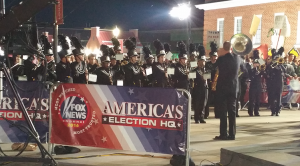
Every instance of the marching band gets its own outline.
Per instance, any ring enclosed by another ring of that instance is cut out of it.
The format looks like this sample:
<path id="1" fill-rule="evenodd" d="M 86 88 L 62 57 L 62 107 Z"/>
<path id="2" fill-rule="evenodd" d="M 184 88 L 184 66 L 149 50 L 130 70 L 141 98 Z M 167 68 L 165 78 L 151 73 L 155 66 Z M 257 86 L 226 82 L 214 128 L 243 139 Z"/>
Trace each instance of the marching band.
<path id="1" fill-rule="evenodd" d="M 173 61 L 168 55 L 171 49 L 170 44 L 156 40 L 152 43 L 157 52 L 153 55 L 149 47 L 143 47 L 144 62 L 139 59 L 141 57 L 136 50 L 136 38 L 130 38 L 124 41 L 127 51 L 122 60 L 117 60 L 116 56 L 122 54 L 119 41 L 115 38 L 111 39 L 114 47 L 110 48 L 106 45 L 101 45 L 100 49 L 102 53 L 100 65 L 97 63 L 96 54 L 85 55 L 83 51 L 83 47 L 80 42 L 76 37 L 72 37 L 71 40 L 67 36 L 59 35 L 59 43 L 63 49 L 58 54 L 60 58 L 60 62 L 56 64 L 54 60 L 51 46 L 46 36 L 42 35 L 40 38 L 42 42 L 43 52 L 46 58 L 47 65 L 46 80 L 52 82 L 91 84 L 148 87 L 170 88 L 187 89 L 192 95 L 192 107 L 194 111 L 194 117 L 195 123 L 206 123 L 205 119 L 209 118 L 209 108 L 213 103 L 214 107 L 214 118 L 221 118 L 219 105 L 222 103 L 218 88 L 226 88 L 225 82 L 229 78 L 223 78 L 219 75 L 225 71 L 233 72 L 228 70 L 228 63 L 222 70 L 218 64 L 218 60 L 225 55 L 218 56 L 218 47 L 215 42 L 210 43 L 211 50 L 207 59 L 205 48 L 201 45 L 190 44 L 188 47 L 181 41 L 177 43 L 178 53 L 178 62 Z M 235 102 L 235 116 L 238 117 L 238 112 L 245 104 L 244 98 L 247 88 L 249 88 L 249 97 L 248 112 L 249 116 L 259 116 L 260 96 L 262 89 L 262 77 L 266 80 L 269 107 L 271 110 L 271 116 L 279 116 L 281 110 L 283 106 L 281 102 L 281 95 L 287 78 L 296 78 L 298 73 L 294 52 L 290 52 L 284 57 L 284 48 L 270 50 L 272 55 L 264 60 L 262 54 L 257 50 L 253 50 L 251 40 L 244 35 L 233 36 L 235 42 L 231 42 L 232 54 L 238 55 L 241 62 L 238 72 L 237 89 L 237 94 Z M 39 81 L 43 73 L 44 60 L 31 54 L 23 65 L 15 65 L 11 68 L 15 76 L 26 74 L 28 81 Z M 240 43 L 245 43 L 242 49 Z M 245 37 L 247 42 L 242 42 Z M 71 60 L 74 55 L 75 61 Z M 31 63 L 36 60 L 38 63 Z M 72 46 L 76 48 L 71 50 Z"/>

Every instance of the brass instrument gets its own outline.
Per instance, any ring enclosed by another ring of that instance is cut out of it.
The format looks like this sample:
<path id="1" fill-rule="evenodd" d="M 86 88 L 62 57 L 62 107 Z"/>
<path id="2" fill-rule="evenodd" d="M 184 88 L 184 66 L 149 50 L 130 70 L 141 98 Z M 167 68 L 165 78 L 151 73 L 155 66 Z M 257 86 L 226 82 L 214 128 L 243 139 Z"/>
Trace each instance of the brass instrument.
<path id="1" fill-rule="evenodd" d="M 253 45 L 251 39 L 247 36 L 243 34 L 237 34 L 233 36 L 232 36 L 230 41 L 232 46 L 232 50 L 234 54 L 242 56 L 249 54 L 252 50 L 253 49 Z M 219 74 L 219 69 L 217 69 L 214 79 L 212 83 L 212 91 L 216 91 L 217 82 Z M 242 73 L 240 70 L 239 75 L 239 77 Z"/>
<path id="2" fill-rule="evenodd" d="M 274 68 L 279 65 L 282 65 L 284 62 L 284 58 L 281 57 L 279 58 L 275 61 L 276 62 L 272 64 L 271 67 Z"/>
<path id="3" fill-rule="evenodd" d="M 247 36 L 243 34 L 237 34 L 233 36 L 232 37 L 230 41 L 232 46 L 233 52 L 233 53 L 237 55 L 243 56 L 248 54 L 252 51 L 253 47 L 251 39 Z"/>
<path id="4" fill-rule="evenodd" d="M 217 70 L 215 74 L 214 79 L 212 83 L 212 91 L 216 91 L 217 82 L 219 74 L 219 70 L 217 67 Z"/>
<path id="5" fill-rule="evenodd" d="M 266 65 L 264 64 L 262 65 L 260 65 L 259 68 L 260 71 L 265 71 L 266 69 Z"/>

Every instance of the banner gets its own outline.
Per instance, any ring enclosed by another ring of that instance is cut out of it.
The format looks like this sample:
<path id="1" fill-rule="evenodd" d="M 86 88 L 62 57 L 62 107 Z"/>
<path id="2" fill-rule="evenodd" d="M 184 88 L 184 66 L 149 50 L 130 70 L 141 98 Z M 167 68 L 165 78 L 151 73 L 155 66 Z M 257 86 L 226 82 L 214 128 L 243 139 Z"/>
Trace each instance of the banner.
<path id="1" fill-rule="evenodd" d="M 186 131 L 188 104 L 187 98 L 174 89 L 148 88 L 125 87 L 98 85 L 68 84 L 62 84 L 52 93 L 52 134 L 50 138 L 51 143 L 79 146 L 87 146 L 144 152 L 151 152 L 169 154 L 185 154 Z"/>
<path id="2" fill-rule="evenodd" d="M 218 45 L 216 46 L 220 46 L 220 32 L 218 31 L 207 31 L 207 44 L 206 49 L 210 50 L 211 49 L 210 47 L 210 43 L 213 42 L 214 42 Z"/>
<path id="3" fill-rule="evenodd" d="M 282 95 L 282 103 L 300 103 L 300 81 L 297 79 L 291 79 L 293 80 L 288 80 L 286 81 L 288 85 L 284 85 Z M 264 78 L 262 78 L 262 86 L 261 101 L 259 102 L 264 103 L 268 103 L 268 98 L 267 87 L 266 82 Z M 246 101 L 250 100 L 249 99 L 249 90 L 250 82 L 248 82 L 248 86 L 244 99 Z"/>
<path id="4" fill-rule="evenodd" d="M 46 134 L 49 130 L 48 120 L 49 116 L 49 92 L 42 83 L 38 82 L 17 82 L 17 86 L 23 89 L 27 92 L 17 89 L 23 102 L 28 111 L 29 117 L 33 118 L 35 114 L 35 111 L 37 111 L 36 118 L 34 124 L 42 142 L 46 142 Z M 17 124 L 21 124 L 27 127 L 23 114 L 20 110 L 18 104 L 14 95 L 9 85 L 5 81 L 3 82 L 4 88 L 3 97 L 0 101 L 0 114 L 7 119 L 12 121 Z M 0 118 L 0 143 L 22 142 L 26 141 L 28 136 L 17 128 L 15 127 L 10 127 L 8 123 L 4 119 Z"/>
<path id="5" fill-rule="evenodd" d="M 57 25 L 59 25 L 64 24 L 63 9 L 63 0 L 57 0 L 58 3 L 55 5 L 55 9 L 56 15 Z"/>

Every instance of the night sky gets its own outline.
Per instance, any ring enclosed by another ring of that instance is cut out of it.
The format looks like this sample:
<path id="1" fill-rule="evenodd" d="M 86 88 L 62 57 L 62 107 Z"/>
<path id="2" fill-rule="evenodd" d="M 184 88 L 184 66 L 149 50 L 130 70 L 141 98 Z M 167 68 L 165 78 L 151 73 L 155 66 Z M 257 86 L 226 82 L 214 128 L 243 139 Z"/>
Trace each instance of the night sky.
<path id="1" fill-rule="evenodd" d="M 109 29 L 114 28 L 116 25 L 123 30 L 133 29 L 148 30 L 175 29 L 186 27 L 186 22 L 170 17 L 169 12 L 172 7 L 183 1 L 184 0 L 64 0 L 64 8 L 65 24 L 59 27 L 72 28 L 82 28 L 94 26 L 100 26 L 100 28 Z M 53 11 L 52 7 L 49 7 L 38 13 L 36 18 L 38 22 L 53 22 Z M 201 27 L 203 24 L 201 17 L 203 17 L 203 11 L 196 9 L 193 5 L 192 15 L 193 13 L 192 23 L 193 21 L 193 27 Z M 6 0 L 6 5 L 7 9 L 14 5 L 18 4 L 21 0 Z M 191 5 L 198 4 L 205 0 L 192 0 Z"/>

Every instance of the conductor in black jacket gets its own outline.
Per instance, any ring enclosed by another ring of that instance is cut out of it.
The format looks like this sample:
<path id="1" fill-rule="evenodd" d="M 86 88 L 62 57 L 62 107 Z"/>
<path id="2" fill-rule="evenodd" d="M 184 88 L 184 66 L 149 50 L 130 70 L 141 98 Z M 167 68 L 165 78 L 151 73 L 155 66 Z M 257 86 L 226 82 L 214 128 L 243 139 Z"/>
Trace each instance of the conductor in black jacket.
<path id="1" fill-rule="evenodd" d="M 238 89 L 238 73 L 240 66 L 241 61 L 238 55 L 230 53 L 231 43 L 227 40 L 223 45 L 224 50 L 227 52 L 224 56 L 219 57 L 216 63 L 219 71 L 219 75 L 216 88 L 216 98 L 218 102 L 218 107 L 220 115 L 220 135 L 215 137 L 216 140 L 234 140 L 236 132 L 236 104 Z M 228 112 L 229 126 L 229 136 L 227 133 L 227 114 Z"/>

